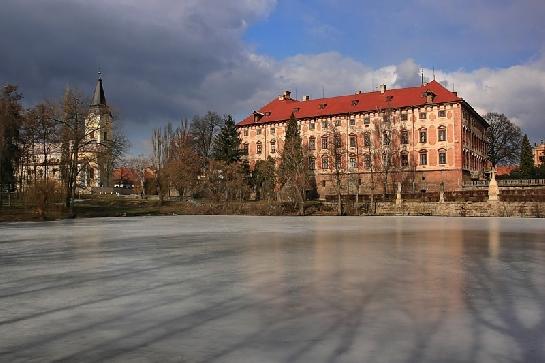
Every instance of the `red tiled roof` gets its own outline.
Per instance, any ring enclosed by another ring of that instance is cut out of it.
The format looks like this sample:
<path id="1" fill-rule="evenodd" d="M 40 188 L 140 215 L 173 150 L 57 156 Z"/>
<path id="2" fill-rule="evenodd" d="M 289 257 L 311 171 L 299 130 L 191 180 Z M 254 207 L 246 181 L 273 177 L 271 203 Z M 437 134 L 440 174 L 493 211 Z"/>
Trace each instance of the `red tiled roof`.
<path id="1" fill-rule="evenodd" d="M 456 94 L 448 90 L 438 82 L 434 81 L 420 86 L 387 90 L 383 93 L 377 91 L 352 95 L 331 97 L 305 101 L 286 99 L 282 100 L 277 98 L 261 108 L 257 111 L 265 115 L 258 122 L 254 122 L 254 117 L 252 113 L 241 121 L 238 126 L 284 121 L 288 120 L 293 112 L 297 119 L 311 118 L 358 112 L 367 112 L 390 108 L 399 108 L 426 105 L 426 92 L 430 91 L 435 94 L 434 103 L 440 103 L 462 101 Z M 390 98 L 389 104 L 386 98 Z M 322 103 L 326 106 L 321 108 Z"/>
<path id="2" fill-rule="evenodd" d="M 519 169 L 518 165 L 507 165 L 503 166 L 496 166 L 496 175 L 499 176 L 509 175 L 512 172 Z"/>

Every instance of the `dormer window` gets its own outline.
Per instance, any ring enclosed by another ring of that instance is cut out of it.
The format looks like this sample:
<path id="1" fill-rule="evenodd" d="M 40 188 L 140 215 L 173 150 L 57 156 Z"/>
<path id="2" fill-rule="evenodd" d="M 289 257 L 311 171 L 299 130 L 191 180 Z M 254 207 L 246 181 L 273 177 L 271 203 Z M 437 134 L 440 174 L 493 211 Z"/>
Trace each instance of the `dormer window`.
<path id="1" fill-rule="evenodd" d="M 321 103 L 319 106 L 320 109 L 325 109 L 327 107 L 327 103 Z"/>
<path id="2" fill-rule="evenodd" d="M 424 95 L 426 98 L 426 103 L 433 103 L 436 96 L 437 95 L 433 92 L 429 90 L 425 92 Z"/>
<path id="3" fill-rule="evenodd" d="M 253 112 L 254 122 L 259 122 L 261 119 L 265 114 L 260 112 L 255 111 Z"/>
<path id="4" fill-rule="evenodd" d="M 358 105 L 359 101 L 360 100 L 352 100 L 352 106 L 354 106 Z"/>

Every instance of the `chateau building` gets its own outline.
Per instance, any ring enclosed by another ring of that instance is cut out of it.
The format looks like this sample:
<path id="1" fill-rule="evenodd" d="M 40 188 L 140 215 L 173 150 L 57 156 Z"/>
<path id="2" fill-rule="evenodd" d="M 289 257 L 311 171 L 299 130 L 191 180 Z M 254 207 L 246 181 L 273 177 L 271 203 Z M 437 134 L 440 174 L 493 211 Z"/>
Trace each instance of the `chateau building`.
<path id="1" fill-rule="evenodd" d="M 99 75 L 88 112 L 84 117 L 82 124 L 84 131 L 79 142 L 81 146 L 78 158 L 79 162 L 78 167 L 79 171 L 77 181 L 79 191 L 90 192 L 92 187 L 111 187 L 112 173 L 111 161 L 104 152 L 104 146 L 112 137 L 112 116 L 106 100 L 101 77 Z M 62 167 L 66 162 L 63 158 L 63 143 L 60 139 L 46 144 L 37 142 L 29 153 L 29 159 L 18 172 L 18 176 L 24 183 L 28 183 L 35 179 L 47 178 L 60 181 L 62 177 Z M 70 148 L 74 140 L 64 140 L 66 147 Z"/>
<path id="2" fill-rule="evenodd" d="M 544 140 L 541 140 L 539 144 L 535 144 L 533 149 L 534 157 L 534 162 L 535 166 L 540 166 L 544 164 L 545 164 L 545 144 Z"/>
<path id="3" fill-rule="evenodd" d="M 278 161 L 282 150 L 287 122 L 293 113 L 298 121 L 304 148 L 308 154 L 308 166 L 315 179 L 316 190 L 321 198 L 334 193 L 333 177 L 341 173 L 346 181 L 343 193 L 369 194 L 371 188 L 380 194 L 384 184 L 390 193 L 395 190 L 397 183 L 402 183 L 404 191 L 437 191 L 442 184 L 445 191 L 462 189 L 465 180 L 482 179 L 488 166 L 485 134 L 488 124 L 465 100 L 435 81 L 415 87 L 388 89 L 383 84 L 377 92 L 360 92 L 350 95 L 311 100 L 307 95 L 301 100 L 293 99 L 288 91 L 251 114 L 237 124 L 244 149 L 251 166 L 257 161 L 272 157 Z"/>

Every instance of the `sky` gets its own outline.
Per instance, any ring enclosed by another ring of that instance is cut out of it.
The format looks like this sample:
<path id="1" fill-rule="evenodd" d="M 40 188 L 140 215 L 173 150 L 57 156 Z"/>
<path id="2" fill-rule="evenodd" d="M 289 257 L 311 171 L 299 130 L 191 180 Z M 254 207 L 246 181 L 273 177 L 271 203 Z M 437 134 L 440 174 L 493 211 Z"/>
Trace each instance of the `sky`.
<path id="1" fill-rule="evenodd" d="M 60 99 L 66 87 L 76 88 L 90 97 L 95 85 L 98 71 L 102 72 L 107 100 L 114 109 L 125 132 L 131 141 L 131 154 L 149 153 L 152 129 L 211 110 L 223 114 L 232 114 L 238 121 L 286 90 L 313 97 L 342 95 L 358 90 L 371 91 L 384 82 L 389 88 L 419 85 L 421 68 L 430 80 L 434 69 L 436 79 L 457 92 L 482 114 L 489 112 L 504 113 L 523 128 L 533 142 L 545 138 L 545 26 L 541 23 L 545 16 L 545 0 L 393 0 L 381 2 L 362 0 L 9 0 L 2 0 L 0 8 L 0 83 L 17 84 L 27 107 L 41 101 Z"/>

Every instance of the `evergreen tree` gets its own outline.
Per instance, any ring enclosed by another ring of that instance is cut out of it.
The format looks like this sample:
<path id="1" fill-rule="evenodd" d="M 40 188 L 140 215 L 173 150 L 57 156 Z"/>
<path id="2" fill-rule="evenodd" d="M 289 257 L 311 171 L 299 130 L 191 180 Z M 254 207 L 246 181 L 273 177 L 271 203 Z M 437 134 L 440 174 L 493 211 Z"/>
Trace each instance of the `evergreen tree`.
<path id="1" fill-rule="evenodd" d="M 1 205 L 1 194 L 6 190 L 13 188 L 15 181 L 15 169 L 16 171 L 19 155 L 19 148 L 18 144 L 19 138 L 19 132 L 22 122 L 22 108 L 20 101 L 22 97 L 17 91 L 17 86 L 11 85 L 5 85 L 0 93 L 0 207 Z"/>
<path id="2" fill-rule="evenodd" d="M 240 148 L 241 140 L 233 119 L 230 114 L 225 117 L 224 124 L 214 141 L 213 152 L 213 157 L 217 160 L 223 161 L 227 163 L 239 162 L 242 154 Z"/>
<path id="3" fill-rule="evenodd" d="M 528 138 L 526 134 L 525 134 L 522 140 L 520 155 L 520 173 L 521 177 L 526 178 L 533 178 L 535 174 L 535 169 L 533 155 L 533 150 Z"/>
<path id="4" fill-rule="evenodd" d="M 276 181 L 275 160 L 270 156 L 265 160 L 260 160 L 256 161 L 253 173 L 252 172 L 253 183 L 252 183 L 255 188 L 257 199 L 265 199 L 269 201 L 273 200 L 275 192 Z"/>
<path id="5" fill-rule="evenodd" d="M 304 197 L 305 189 L 308 183 L 307 166 L 307 160 L 302 145 L 302 141 L 296 119 L 293 113 L 288 121 L 284 145 L 281 156 L 281 161 L 278 172 L 281 186 L 286 192 L 290 198 L 298 203 L 299 210 L 299 214 L 303 214 L 304 210 Z"/>

